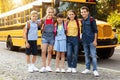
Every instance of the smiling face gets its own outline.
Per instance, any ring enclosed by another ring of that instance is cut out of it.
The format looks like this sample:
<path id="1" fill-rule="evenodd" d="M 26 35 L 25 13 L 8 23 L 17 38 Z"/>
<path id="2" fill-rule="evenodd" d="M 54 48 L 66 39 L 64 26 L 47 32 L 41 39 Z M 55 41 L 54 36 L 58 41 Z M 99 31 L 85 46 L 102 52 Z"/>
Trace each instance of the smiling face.
<path id="1" fill-rule="evenodd" d="M 38 14 L 32 14 L 31 17 L 31 19 L 34 23 L 38 18 Z"/>
<path id="2" fill-rule="evenodd" d="M 68 16 L 70 20 L 74 20 L 75 19 L 75 15 L 74 12 L 70 11 L 68 12 Z"/>
<path id="3" fill-rule="evenodd" d="M 38 18 L 38 12 L 36 11 L 32 11 L 31 14 L 31 19 L 34 23 Z"/>
<path id="4" fill-rule="evenodd" d="M 62 24 L 63 20 L 63 18 L 58 17 L 57 20 L 58 24 Z"/>
<path id="5" fill-rule="evenodd" d="M 84 9 L 81 9 L 81 14 L 84 19 L 86 19 L 88 17 L 89 13 L 89 12 L 86 8 L 82 8 Z"/>
<path id="6" fill-rule="evenodd" d="M 54 9 L 50 7 L 50 8 L 47 9 L 46 14 L 46 15 L 48 18 L 52 18 L 54 15 Z"/>

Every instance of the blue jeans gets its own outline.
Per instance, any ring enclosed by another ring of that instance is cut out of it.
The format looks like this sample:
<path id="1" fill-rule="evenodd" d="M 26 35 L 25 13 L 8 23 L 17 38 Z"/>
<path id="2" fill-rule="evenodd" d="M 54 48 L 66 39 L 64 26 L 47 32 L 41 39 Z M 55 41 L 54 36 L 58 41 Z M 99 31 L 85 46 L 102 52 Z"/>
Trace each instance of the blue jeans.
<path id="1" fill-rule="evenodd" d="M 89 69 L 90 71 L 90 63 L 92 58 L 93 71 L 96 70 L 97 70 L 97 64 L 96 51 L 96 47 L 92 44 L 94 43 L 86 44 L 88 43 L 83 43 L 83 46 L 85 54 L 85 59 L 86 69 Z"/>
<path id="2" fill-rule="evenodd" d="M 78 37 L 74 37 L 68 36 L 67 39 L 67 57 L 68 67 L 72 68 L 76 68 L 77 66 L 78 53 L 79 45 L 79 41 Z"/>

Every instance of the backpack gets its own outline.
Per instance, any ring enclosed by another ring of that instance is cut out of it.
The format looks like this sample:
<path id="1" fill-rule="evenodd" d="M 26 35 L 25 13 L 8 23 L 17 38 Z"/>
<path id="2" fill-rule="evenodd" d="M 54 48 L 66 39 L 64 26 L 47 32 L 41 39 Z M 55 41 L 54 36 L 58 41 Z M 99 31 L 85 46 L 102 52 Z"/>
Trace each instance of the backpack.
<path id="1" fill-rule="evenodd" d="M 25 36 L 26 35 L 27 40 L 28 38 L 28 34 L 30 27 L 30 21 L 27 21 L 27 32 L 25 35 L 25 28 L 24 26 L 23 31 L 23 37 L 25 40 Z"/>

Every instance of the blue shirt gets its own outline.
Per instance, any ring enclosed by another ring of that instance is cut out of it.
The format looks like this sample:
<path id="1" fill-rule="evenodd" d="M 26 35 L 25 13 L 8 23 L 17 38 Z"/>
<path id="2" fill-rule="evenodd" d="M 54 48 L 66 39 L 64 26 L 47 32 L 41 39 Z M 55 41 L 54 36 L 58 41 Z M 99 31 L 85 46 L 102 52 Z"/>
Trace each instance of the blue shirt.
<path id="1" fill-rule="evenodd" d="M 58 26 L 57 31 L 57 35 L 55 36 L 55 40 L 66 40 L 66 36 L 64 28 L 64 24 L 63 26 L 62 24 L 61 29 L 59 27 L 61 26 Z"/>
<path id="2" fill-rule="evenodd" d="M 30 28 L 28 34 L 28 40 L 37 40 L 38 38 L 38 27 L 37 23 L 30 20 Z M 26 29 L 27 27 L 27 22 L 26 24 Z"/>
<path id="3" fill-rule="evenodd" d="M 82 22 L 82 42 L 85 43 L 90 43 L 94 41 L 95 33 L 99 33 L 98 32 L 96 24 L 96 21 L 93 19 L 94 20 L 90 21 L 90 14 L 86 20 L 83 19 Z"/>

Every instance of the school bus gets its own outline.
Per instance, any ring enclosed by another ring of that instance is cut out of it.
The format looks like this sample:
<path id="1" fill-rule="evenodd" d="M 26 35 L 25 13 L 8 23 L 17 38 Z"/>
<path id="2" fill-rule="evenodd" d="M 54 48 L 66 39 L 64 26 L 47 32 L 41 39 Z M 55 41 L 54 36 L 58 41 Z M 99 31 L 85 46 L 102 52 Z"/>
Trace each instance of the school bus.
<path id="1" fill-rule="evenodd" d="M 30 13 L 33 9 L 34 10 L 38 11 L 39 15 L 39 18 L 42 18 L 46 13 L 46 8 L 49 6 L 53 6 L 55 8 L 56 12 L 56 15 L 59 12 L 63 13 L 65 17 L 66 15 L 67 17 L 67 11 L 71 9 L 75 10 L 77 13 L 77 15 L 80 19 L 80 7 L 84 5 L 84 6 L 88 6 L 90 8 L 90 12 L 93 17 L 96 17 L 96 1 L 94 0 L 42 0 L 38 1 L 35 1 L 31 3 L 15 9 L 7 12 L 0 15 L 0 41 L 6 41 L 6 47 L 10 50 L 16 50 L 20 48 L 18 47 L 25 47 L 25 42 L 22 36 L 23 36 L 23 27 L 24 27 L 27 20 L 30 20 Z M 110 25 L 107 23 L 102 21 L 96 20 L 98 29 L 98 37 L 97 42 L 98 40 L 97 51 L 97 55 L 99 58 L 103 58 L 106 59 L 112 56 L 114 52 L 114 48 L 116 47 L 118 42 L 116 36 L 115 32 L 112 29 L 111 25 Z M 38 31 L 39 37 L 38 42 L 38 46 L 41 47 L 41 34 L 40 30 Z M 79 54 L 82 55 L 84 51 L 83 50 L 82 45 L 80 45 L 80 47 Z"/>

